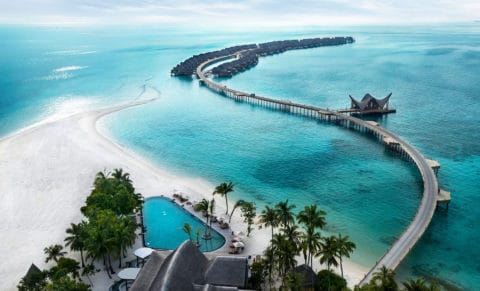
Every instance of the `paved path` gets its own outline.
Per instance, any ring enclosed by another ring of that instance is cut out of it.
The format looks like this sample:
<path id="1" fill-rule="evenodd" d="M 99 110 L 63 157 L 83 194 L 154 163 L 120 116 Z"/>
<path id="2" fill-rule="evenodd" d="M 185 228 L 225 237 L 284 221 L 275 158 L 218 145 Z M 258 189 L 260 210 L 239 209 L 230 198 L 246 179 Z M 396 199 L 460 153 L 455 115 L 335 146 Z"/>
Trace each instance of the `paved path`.
<path id="1" fill-rule="evenodd" d="M 438 183 L 434 173 L 423 156 L 417 149 L 395 134 L 379 126 L 369 123 L 357 118 L 334 111 L 308 105 L 283 100 L 279 100 L 255 95 L 232 89 L 209 80 L 205 75 L 203 68 L 217 62 L 236 56 L 241 52 L 238 52 L 229 56 L 209 60 L 199 65 L 196 72 L 198 77 L 204 85 L 213 90 L 228 96 L 233 96 L 237 98 L 244 98 L 264 103 L 269 103 L 282 106 L 312 112 L 320 116 L 328 116 L 328 121 L 343 122 L 349 122 L 370 130 L 380 137 L 387 137 L 398 143 L 403 151 L 407 154 L 416 165 L 422 177 L 424 186 L 423 196 L 419 207 L 415 216 L 408 227 L 386 253 L 381 257 L 360 282 L 361 285 L 369 282 L 375 272 L 385 265 L 388 269 L 394 269 L 399 265 L 423 234 L 427 228 L 433 216 L 436 206 L 438 191 Z"/>

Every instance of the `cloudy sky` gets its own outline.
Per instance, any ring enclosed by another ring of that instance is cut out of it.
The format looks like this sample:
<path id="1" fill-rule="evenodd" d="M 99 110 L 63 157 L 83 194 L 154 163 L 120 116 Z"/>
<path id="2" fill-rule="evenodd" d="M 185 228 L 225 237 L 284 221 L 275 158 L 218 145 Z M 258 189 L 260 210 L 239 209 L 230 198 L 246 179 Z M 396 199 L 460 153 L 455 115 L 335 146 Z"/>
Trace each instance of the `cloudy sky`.
<path id="1" fill-rule="evenodd" d="M 194 22 L 204 25 L 215 25 L 226 23 L 233 25 L 262 25 L 266 26 L 279 25 L 372 24 L 376 23 L 381 24 L 453 22 L 460 22 L 480 20 L 480 0 L 294 0 L 284 1 L 262 0 L 205 0 L 201 1 L 185 0 L 0 0 L 0 23 L 23 24 L 67 24 L 71 25 L 92 24 L 190 23 Z"/>

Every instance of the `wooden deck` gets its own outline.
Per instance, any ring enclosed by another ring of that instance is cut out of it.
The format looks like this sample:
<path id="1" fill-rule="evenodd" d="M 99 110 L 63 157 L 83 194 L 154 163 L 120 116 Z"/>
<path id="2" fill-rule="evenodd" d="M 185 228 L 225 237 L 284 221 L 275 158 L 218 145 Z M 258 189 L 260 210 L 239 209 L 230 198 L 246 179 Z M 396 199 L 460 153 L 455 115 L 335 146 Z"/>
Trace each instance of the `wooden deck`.
<path id="1" fill-rule="evenodd" d="M 347 113 L 355 116 L 372 115 L 380 115 L 392 113 L 396 113 L 396 109 L 392 108 L 387 108 L 385 109 L 379 109 L 371 110 L 361 111 L 358 109 L 344 109 L 336 110 L 336 112 L 341 113 Z"/>
<path id="2" fill-rule="evenodd" d="M 395 146 L 395 150 L 399 152 L 402 156 L 415 163 L 422 177 L 424 187 L 422 200 L 416 214 L 410 224 L 390 248 L 377 262 L 370 270 L 361 281 L 360 284 L 368 283 L 372 277 L 372 274 L 379 270 L 384 265 L 390 269 L 395 269 L 402 261 L 420 238 L 427 228 L 433 216 L 436 206 L 439 192 L 437 178 L 429 163 L 418 150 L 400 137 L 376 124 L 339 112 L 325 109 L 314 106 L 297 103 L 286 100 L 281 100 L 260 96 L 253 93 L 248 93 L 232 89 L 214 82 L 206 78 L 203 71 L 203 68 L 219 60 L 213 59 L 205 62 L 198 66 L 196 72 L 197 76 L 202 84 L 224 96 L 231 98 L 237 101 L 251 103 L 289 113 L 296 114 L 333 123 L 347 128 L 351 128 L 365 133 L 373 135 L 381 142 Z"/>

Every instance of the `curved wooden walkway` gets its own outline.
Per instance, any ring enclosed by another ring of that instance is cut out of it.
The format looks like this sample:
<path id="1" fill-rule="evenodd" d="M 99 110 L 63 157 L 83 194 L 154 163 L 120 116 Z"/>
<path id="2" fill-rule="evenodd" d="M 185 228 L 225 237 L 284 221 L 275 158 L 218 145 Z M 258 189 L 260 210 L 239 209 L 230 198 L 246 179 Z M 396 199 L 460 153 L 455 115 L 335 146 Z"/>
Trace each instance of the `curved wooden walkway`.
<path id="1" fill-rule="evenodd" d="M 236 56 L 238 52 L 227 57 L 223 57 L 209 60 L 198 66 L 196 73 L 202 84 L 215 91 L 227 97 L 243 102 L 252 103 L 289 113 L 303 115 L 311 118 L 324 120 L 330 122 L 349 128 L 372 134 L 382 141 L 386 139 L 397 144 L 396 150 L 415 163 L 422 177 L 424 186 L 423 197 L 420 205 L 411 223 L 385 254 L 376 263 L 359 283 L 361 285 L 369 282 L 373 274 L 383 266 L 385 266 L 390 269 L 395 269 L 402 261 L 420 238 L 427 228 L 433 216 L 436 207 L 438 191 L 438 183 L 435 175 L 424 157 L 417 149 L 395 134 L 379 126 L 351 116 L 335 111 L 324 109 L 319 107 L 259 96 L 232 89 L 209 80 L 205 75 L 203 68 L 216 62 L 221 61 Z"/>

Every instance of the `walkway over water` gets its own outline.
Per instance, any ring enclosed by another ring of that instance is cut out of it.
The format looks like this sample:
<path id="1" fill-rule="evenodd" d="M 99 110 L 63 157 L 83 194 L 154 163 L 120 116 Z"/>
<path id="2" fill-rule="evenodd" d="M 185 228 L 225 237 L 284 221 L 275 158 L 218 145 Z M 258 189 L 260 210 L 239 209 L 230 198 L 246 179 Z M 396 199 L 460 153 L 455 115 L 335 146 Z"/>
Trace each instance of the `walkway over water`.
<path id="1" fill-rule="evenodd" d="M 398 266 L 421 237 L 427 228 L 433 216 L 437 203 L 438 196 L 439 191 L 437 179 L 435 174 L 426 158 L 414 147 L 397 135 L 381 127 L 377 124 L 370 122 L 344 114 L 339 111 L 325 109 L 314 106 L 282 100 L 265 97 L 232 89 L 212 81 L 205 76 L 204 68 L 214 63 L 228 59 L 236 56 L 240 52 L 236 52 L 228 56 L 224 56 L 208 60 L 200 64 L 196 70 L 196 74 L 202 84 L 224 96 L 231 98 L 239 102 L 245 102 L 255 104 L 284 112 L 302 115 L 311 118 L 325 121 L 373 135 L 388 146 L 392 145 L 396 151 L 409 160 L 414 162 L 422 176 L 424 188 L 421 202 L 416 214 L 410 224 L 390 248 L 377 262 L 370 270 L 361 281 L 360 284 L 368 283 L 372 277 L 373 273 L 377 272 L 383 265 L 390 269 L 394 269 Z"/>

